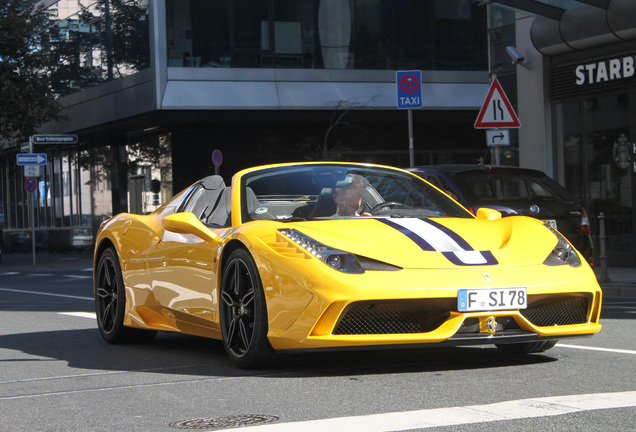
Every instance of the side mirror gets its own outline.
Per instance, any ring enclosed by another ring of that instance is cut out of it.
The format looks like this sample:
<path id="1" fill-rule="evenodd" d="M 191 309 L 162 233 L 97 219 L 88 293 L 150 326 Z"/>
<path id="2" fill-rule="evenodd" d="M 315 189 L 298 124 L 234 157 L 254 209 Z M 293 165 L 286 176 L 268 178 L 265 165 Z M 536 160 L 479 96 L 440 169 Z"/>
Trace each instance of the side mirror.
<path id="1" fill-rule="evenodd" d="M 191 212 L 181 212 L 172 214 L 164 218 L 162 225 L 165 230 L 181 234 L 192 234 L 206 241 L 217 241 L 218 237 L 211 231 Z"/>
<path id="2" fill-rule="evenodd" d="M 481 207 L 477 211 L 476 217 L 481 220 L 497 220 L 502 218 L 502 214 L 500 212 L 493 209 Z"/>

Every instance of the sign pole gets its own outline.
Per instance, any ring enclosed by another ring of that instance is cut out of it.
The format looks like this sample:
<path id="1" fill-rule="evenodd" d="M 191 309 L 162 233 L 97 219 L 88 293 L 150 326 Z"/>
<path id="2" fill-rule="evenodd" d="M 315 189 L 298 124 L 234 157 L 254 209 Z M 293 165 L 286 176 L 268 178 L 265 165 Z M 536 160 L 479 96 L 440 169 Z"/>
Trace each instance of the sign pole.
<path id="1" fill-rule="evenodd" d="M 27 192 L 31 199 L 29 199 L 30 219 L 31 226 L 32 248 L 32 259 L 33 267 L 36 267 L 36 247 L 35 230 L 34 203 L 33 201 L 34 197 L 34 193 Z"/>
<path id="2" fill-rule="evenodd" d="M 415 167 L 414 150 L 413 125 L 413 119 L 412 108 L 422 108 L 423 104 L 422 96 L 421 71 L 417 70 L 413 71 L 396 71 L 397 109 L 407 109 L 408 115 L 409 147 L 410 166 Z"/>
<path id="3" fill-rule="evenodd" d="M 414 148 L 413 125 L 413 119 L 412 110 L 408 108 L 408 119 L 409 141 L 409 149 L 410 163 L 410 167 L 414 167 L 415 166 L 414 157 Z"/>

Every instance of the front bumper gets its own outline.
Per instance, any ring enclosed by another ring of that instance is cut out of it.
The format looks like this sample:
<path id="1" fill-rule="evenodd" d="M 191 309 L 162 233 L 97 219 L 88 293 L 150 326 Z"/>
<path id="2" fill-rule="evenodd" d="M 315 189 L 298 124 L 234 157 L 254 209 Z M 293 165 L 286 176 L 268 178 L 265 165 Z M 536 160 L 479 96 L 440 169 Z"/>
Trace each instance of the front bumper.
<path id="1" fill-rule="evenodd" d="M 583 268 L 532 266 L 528 268 L 487 268 L 490 280 L 486 280 L 479 269 L 461 270 L 402 270 L 398 272 L 368 272 L 364 275 L 335 275 L 326 272 L 314 288 L 314 297 L 294 324 L 281 331 L 270 325 L 269 339 L 275 349 L 287 350 L 422 344 L 466 345 L 511 343 L 561 339 L 567 337 L 590 335 L 600 332 L 601 326 L 599 322 L 602 293 L 591 270 Z M 528 309 L 469 312 L 458 312 L 457 307 L 458 289 L 520 286 L 524 273 L 528 295 Z"/>

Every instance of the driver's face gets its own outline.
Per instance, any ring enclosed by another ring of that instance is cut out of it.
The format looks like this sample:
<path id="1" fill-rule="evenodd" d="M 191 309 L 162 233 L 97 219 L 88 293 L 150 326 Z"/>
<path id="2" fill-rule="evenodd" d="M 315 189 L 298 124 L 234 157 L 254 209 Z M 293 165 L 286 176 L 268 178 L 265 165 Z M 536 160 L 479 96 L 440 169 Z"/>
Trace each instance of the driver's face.
<path id="1" fill-rule="evenodd" d="M 347 187 L 343 188 L 337 188 L 334 192 L 334 199 L 338 208 L 338 215 L 343 216 L 354 216 L 361 204 L 361 191 L 359 188 L 351 187 Z"/>

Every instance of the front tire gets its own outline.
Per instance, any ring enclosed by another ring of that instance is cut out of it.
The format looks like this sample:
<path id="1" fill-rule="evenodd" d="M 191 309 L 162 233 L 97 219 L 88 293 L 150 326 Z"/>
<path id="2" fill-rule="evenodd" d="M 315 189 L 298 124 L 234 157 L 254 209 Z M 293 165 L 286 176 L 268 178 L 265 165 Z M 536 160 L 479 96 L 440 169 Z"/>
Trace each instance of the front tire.
<path id="1" fill-rule="evenodd" d="M 509 354 L 527 354 L 543 352 L 555 346 L 558 341 L 556 340 L 549 340 L 547 341 L 543 341 L 522 343 L 500 344 L 496 345 L 497 348 L 502 351 Z"/>
<path id="2" fill-rule="evenodd" d="M 275 359 L 275 352 L 267 338 L 268 326 L 266 303 L 261 281 L 255 262 L 249 253 L 243 249 L 237 249 L 231 253 L 223 270 L 221 289 L 220 315 L 223 341 L 227 354 L 234 364 L 241 368 L 256 368 L 268 366 Z"/>
<path id="3" fill-rule="evenodd" d="M 126 303 L 126 294 L 121 270 L 117 254 L 113 248 L 108 248 L 100 256 L 96 270 L 95 285 L 95 303 L 98 328 L 103 339 L 110 343 L 115 344 L 149 341 L 156 335 L 156 331 L 137 329 L 123 326 Z"/>

